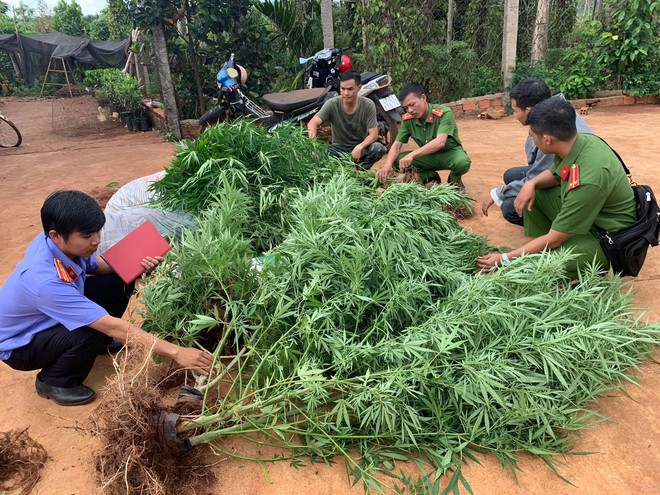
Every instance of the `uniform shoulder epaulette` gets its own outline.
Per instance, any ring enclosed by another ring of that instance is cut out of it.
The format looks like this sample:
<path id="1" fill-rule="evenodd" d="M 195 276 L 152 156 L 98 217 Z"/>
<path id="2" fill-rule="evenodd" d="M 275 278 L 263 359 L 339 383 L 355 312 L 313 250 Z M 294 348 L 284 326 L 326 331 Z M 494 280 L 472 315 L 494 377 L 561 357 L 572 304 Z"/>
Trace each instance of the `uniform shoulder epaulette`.
<path id="1" fill-rule="evenodd" d="M 408 120 L 413 119 L 413 117 L 410 113 L 406 113 L 401 116 L 402 120 Z"/>
<path id="2" fill-rule="evenodd" d="M 574 164 L 570 167 L 569 176 L 569 190 L 571 190 L 577 188 L 580 184 L 579 172 L 579 168 L 578 164 Z"/>
<path id="3" fill-rule="evenodd" d="M 72 283 L 72 279 L 69 273 L 64 266 L 61 261 L 57 258 L 55 258 L 54 261 L 58 276 L 61 280 L 68 283 Z"/>
<path id="4" fill-rule="evenodd" d="M 442 117 L 445 111 L 439 108 L 433 108 L 432 113 L 434 115 L 439 116 L 437 117 Z"/>

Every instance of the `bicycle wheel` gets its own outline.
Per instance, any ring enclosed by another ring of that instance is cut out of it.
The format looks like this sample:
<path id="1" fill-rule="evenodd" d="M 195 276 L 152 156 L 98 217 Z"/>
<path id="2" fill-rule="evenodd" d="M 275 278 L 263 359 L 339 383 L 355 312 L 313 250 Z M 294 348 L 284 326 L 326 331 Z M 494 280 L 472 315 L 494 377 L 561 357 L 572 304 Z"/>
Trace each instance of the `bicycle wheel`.
<path id="1" fill-rule="evenodd" d="M 17 127 L 9 120 L 4 117 L 0 117 L 0 147 L 6 148 L 9 147 L 19 147 L 22 141 L 22 137 Z"/>

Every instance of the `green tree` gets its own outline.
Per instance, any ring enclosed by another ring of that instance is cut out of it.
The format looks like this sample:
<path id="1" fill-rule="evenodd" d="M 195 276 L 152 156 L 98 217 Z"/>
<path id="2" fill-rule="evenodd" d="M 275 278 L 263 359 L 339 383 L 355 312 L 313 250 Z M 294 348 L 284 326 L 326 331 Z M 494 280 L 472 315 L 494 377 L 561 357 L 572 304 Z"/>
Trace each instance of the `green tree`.
<path id="1" fill-rule="evenodd" d="M 56 31 L 62 32 L 74 36 L 85 36 L 86 32 L 87 24 L 84 19 L 80 5 L 75 0 L 71 0 L 70 4 L 65 0 L 59 0 L 57 4 L 54 8 L 53 27 Z"/>
<path id="2" fill-rule="evenodd" d="M 0 8 L 0 32 L 7 33 L 15 33 L 14 17 L 16 20 L 16 26 L 21 34 L 30 34 L 36 32 L 35 25 L 35 10 L 22 1 L 18 5 L 11 7 L 5 3 L 4 8 Z"/>
<path id="3" fill-rule="evenodd" d="M 627 89 L 632 85 L 635 93 L 659 93 L 660 75 L 658 48 L 660 41 L 660 32 L 658 18 L 660 11 L 660 0 L 609 0 L 610 17 L 609 30 L 603 32 L 597 46 L 598 60 L 606 66 L 615 77 L 620 88 Z"/>
<path id="4" fill-rule="evenodd" d="M 35 28 L 38 33 L 48 33 L 53 31 L 53 17 L 49 7 L 44 0 L 37 0 L 38 17 L 35 20 Z"/>
<path id="5" fill-rule="evenodd" d="M 89 35 L 90 39 L 95 40 L 108 40 L 112 38 L 110 27 L 110 20 L 106 9 L 103 9 L 98 16 L 95 17 L 89 24 Z"/>
<path id="6" fill-rule="evenodd" d="M 133 20 L 129 12 L 128 3 L 124 0 L 107 0 L 107 16 L 110 34 L 110 39 L 121 39 L 129 36 L 133 27 Z"/>

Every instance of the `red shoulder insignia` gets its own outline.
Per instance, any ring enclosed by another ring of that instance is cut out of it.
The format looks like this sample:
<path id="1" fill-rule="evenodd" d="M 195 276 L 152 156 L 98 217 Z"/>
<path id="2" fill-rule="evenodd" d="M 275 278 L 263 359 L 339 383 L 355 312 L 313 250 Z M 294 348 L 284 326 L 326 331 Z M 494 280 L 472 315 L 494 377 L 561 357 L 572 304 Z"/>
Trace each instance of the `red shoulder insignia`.
<path id="1" fill-rule="evenodd" d="M 71 277 L 60 260 L 56 258 L 55 257 L 54 262 L 59 279 L 68 283 L 72 283 L 72 281 Z"/>
<path id="2" fill-rule="evenodd" d="M 573 164 L 570 169 L 569 178 L 569 190 L 576 188 L 580 185 L 579 176 L 579 169 L 578 164 Z"/>
<path id="3" fill-rule="evenodd" d="M 432 114 L 438 116 L 438 117 L 442 117 L 444 113 L 445 112 L 441 109 L 439 108 L 435 108 L 432 110 Z"/>
<path id="4" fill-rule="evenodd" d="M 405 120 L 409 120 L 415 118 L 409 113 L 404 113 L 401 118 L 405 121 Z"/>
<path id="5" fill-rule="evenodd" d="M 559 175 L 562 180 L 568 180 L 569 174 L 569 168 L 565 165 L 564 165 L 561 170 Z"/>

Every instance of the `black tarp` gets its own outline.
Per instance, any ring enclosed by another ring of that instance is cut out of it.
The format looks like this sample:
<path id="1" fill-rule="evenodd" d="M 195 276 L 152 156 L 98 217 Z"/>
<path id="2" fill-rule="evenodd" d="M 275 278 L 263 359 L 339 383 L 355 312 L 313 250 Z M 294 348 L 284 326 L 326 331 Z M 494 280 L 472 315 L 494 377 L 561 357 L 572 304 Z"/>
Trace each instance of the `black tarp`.
<path id="1" fill-rule="evenodd" d="M 0 51 L 10 53 L 18 54 L 18 60 L 23 79 L 29 85 L 33 85 L 35 78 L 39 72 L 45 73 L 45 67 L 40 67 L 52 57 L 59 57 L 105 68 L 123 68 L 127 57 L 128 38 L 116 41 L 92 41 L 88 39 L 55 32 L 53 33 L 28 35 L 0 34 Z"/>

